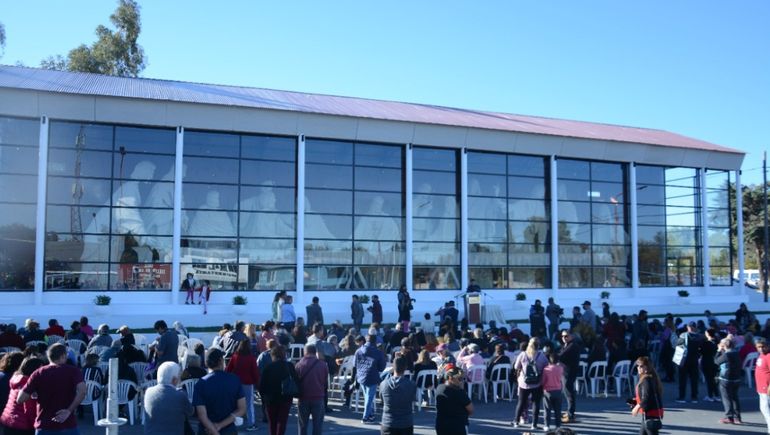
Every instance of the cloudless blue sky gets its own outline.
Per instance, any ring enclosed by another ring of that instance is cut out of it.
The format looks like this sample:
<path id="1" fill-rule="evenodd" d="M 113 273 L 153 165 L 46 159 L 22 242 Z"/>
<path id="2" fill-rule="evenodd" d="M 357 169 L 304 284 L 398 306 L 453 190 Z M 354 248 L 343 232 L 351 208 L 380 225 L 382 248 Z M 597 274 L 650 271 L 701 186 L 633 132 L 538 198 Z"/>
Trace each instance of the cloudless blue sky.
<path id="1" fill-rule="evenodd" d="M 402 101 L 664 129 L 748 152 L 744 165 L 744 184 L 761 182 L 761 158 L 770 141 L 770 0 L 732 2 L 703 0 L 625 2 L 617 1 L 395 1 L 237 1 L 205 2 L 140 0 L 143 23 L 140 40 L 149 61 L 143 77 L 247 86 Z M 107 23 L 116 3 L 108 0 L 24 1 L 0 0 L 0 21 L 6 26 L 7 44 L 1 63 L 35 66 L 48 55 L 65 54 L 80 43 L 93 43 L 95 26 Z"/>

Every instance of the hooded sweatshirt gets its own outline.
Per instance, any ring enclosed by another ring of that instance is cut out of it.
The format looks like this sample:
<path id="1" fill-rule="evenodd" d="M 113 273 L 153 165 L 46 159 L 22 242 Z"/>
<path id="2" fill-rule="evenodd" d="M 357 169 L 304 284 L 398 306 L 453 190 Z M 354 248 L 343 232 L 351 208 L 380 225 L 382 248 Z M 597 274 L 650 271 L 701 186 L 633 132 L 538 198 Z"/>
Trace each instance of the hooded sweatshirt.
<path id="1" fill-rule="evenodd" d="M 10 379 L 10 394 L 4 410 L 0 419 L 0 424 L 6 427 L 21 430 L 33 430 L 35 421 L 37 400 L 31 399 L 20 405 L 15 403 L 20 392 L 26 384 L 30 377 L 17 374 Z"/>
<path id="2" fill-rule="evenodd" d="M 382 426 L 386 428 L 400 429 L 413 427 L 413 421 L 412 404 L 415 399 L 416 393 L 416 385 L 407 376 L 391 376 L 384 380 L 380 385 L 380 390 L 384 406 L 383 411 Z"/>

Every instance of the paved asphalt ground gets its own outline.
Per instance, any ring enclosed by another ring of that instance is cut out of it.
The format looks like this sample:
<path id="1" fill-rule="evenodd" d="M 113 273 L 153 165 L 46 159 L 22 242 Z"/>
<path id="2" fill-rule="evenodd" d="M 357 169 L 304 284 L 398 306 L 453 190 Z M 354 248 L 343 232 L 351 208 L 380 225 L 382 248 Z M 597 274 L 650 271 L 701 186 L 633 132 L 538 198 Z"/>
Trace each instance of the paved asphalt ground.
<path id="1" fill-rule="evenodd" d="M 675 404 L 676 384 L 664 384 L 666 412 L 662 434 L 723 434 L 766 433 L 764 421 L 758 409 L 757 395 L 744 384 L 740 391 L 744 425 L 740 426 L 719 424 L 718 420 L 723 416 L 721 403 L 700 402 L 696 404 Z M 593 399 L 580 396 L 578 403 L 578 422 L 569 426 L 579 434 L 637 434 L 640 419 L 632 417 L 625 402 L 625 396 Z M 515 403 L 503 402 L 485 404 L 475 400 L 476 412 L 471 420 L 470 434 L 482 435 L 527 433 L 525 429 L 514 429 L 509 424 L 512 419 Z M 341 403 L 332 401 L 331 405 L 336 410 L 325 418 L 324 434 L 379 434 L 380 425 L 363 425 L 360 420 L 361 414 L 342 408 Z M 433 434 L 435 410 L 425 408 L 415 414 L 415 434 Z M 91 415 L 87 412 L 84 419 L 79 421 L 82 435 L 105 434 L 104 428 L 94 427 Z M 134 426 L 122 426 L 119 434 L 143 434 L 141 424 L 137 421 Z M 296 406 L 291 412 L 287 434 L 297 434 Z M 260 423 L 258 432 L 241 432 L 245 433 L 268 434 L 266 424 Z"/>

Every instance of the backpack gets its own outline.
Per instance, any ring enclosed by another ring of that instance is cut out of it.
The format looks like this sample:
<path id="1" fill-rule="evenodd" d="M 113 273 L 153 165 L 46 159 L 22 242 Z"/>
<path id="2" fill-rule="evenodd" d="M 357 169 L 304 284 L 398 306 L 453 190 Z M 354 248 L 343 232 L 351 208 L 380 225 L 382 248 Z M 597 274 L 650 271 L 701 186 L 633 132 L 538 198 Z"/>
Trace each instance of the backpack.
<path id="1" fill-rule="evenodd" d="M 527 361 L 524 367 L 524 382 L 527 384 L 539 384 L 542 376 L 542 372 L 538 369 L 536 364 L 536 360 L 539 355 L 537 353 L 535 359 L 531 360 L 526 356 Z"/>

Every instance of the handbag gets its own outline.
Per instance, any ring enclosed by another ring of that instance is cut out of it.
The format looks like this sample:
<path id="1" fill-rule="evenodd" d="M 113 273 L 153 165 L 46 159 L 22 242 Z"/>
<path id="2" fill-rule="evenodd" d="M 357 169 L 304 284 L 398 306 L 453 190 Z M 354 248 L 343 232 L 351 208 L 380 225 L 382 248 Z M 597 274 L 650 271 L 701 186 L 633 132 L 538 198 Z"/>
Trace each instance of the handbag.
<path id="1" fill-rule="evenodd" d="M 687 352 L 689 332 L 687 332 L 685 336 L 685 341 L 684 345 L 677 345 L 672 359 L 672 362 L 678 366 L 683 366 L 687 358 L 688 350 Z"/>

